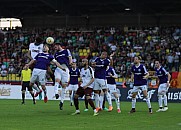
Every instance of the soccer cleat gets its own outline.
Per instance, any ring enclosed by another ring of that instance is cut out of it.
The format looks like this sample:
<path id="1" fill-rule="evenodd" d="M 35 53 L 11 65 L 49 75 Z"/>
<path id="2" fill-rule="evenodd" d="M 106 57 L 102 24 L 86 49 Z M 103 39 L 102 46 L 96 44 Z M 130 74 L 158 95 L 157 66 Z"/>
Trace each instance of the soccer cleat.
<path id="1" fill-rule="evenodd" d="M 168 109 L 168 107 L 164 107 L 162 111 L 167 111 Z"/>
<path id="2" fill-rule="evenodd" d="M 55 94 L 55 98 L 58 99 L 59 98 L 59 94 Z"/>
<path id="3" fill-rule="evenodd" d="M 162 112 L 163 110 L 164 109 L 159 109 L 155 112 Z"/>
<path id="4" fill-rule="evenodd" d="M 36 97 L 41 93 L 42 93 L 42 90 L 38 91 L 40 92 L 35 92 L 37 93 L 33 96 Z"/>
<path id="5" fill-rule="evenodd" d="M 25 102 L 20 103 L 23 105 L 25 105 Z"/>
<path id="6" fill-rule="evenodd" d="M 128 113 L 132 114 L 130 113 L 135 113 L 137 111 L 134 109 L 130 109 L 132 110 Z"/>
<path id="7" fill-rule="evenodd" d="M 63 110 L 63 104 L 64 103 L 60 102 L 59 107 L 60 110 Z"/>
<path id="8" fill-rule="evenodd" d="M 80 110 L 76 110 L 74 114 L 73 112 L 71 115 L 75 115 L 80 114 Z"/>
<path id="9" fill-rule="evenodd" d="M 94 112 L 93 116 L 97 116 L 99 114 L 96 110 L 96 112 Z"/>
<path id="10" fill-rule="evenodd" d="M 149 108 L 149 114 L 150 114 L 154 113 L 152 112 L 152 108 Z"/>
<path id="11" fill-rule="evenodd" d="M 109 106 L 108 112 L 110 112 L 114 109 L 113 108 L 112 106 Z"/>
<path id="12" fill-rule="evenodd" d="M 108 111 L 109 109 L 105 107 L 106 108 L 103 108 L 104 111 Z"/>
<path id="13" fill-rule="evenodd" d="M 88 112 L 89 109 L 84 109 L 84 112 Z"/>
<path id="14" fill-rule="evenodd" d="M 96 110 L 98 112 L 102 110 L 100 107 L 97 107 Z"/>
<path id="15" fill-rule="evenodd" d="M 121 110 L 119 109 L 117 109 L 117 113 L 121 113 Z"/>
<path id="16" fill-rule="evenodd" d="M 44 102 L 47 103 L 48 99 L 46 95 L 44 98 Z"/>

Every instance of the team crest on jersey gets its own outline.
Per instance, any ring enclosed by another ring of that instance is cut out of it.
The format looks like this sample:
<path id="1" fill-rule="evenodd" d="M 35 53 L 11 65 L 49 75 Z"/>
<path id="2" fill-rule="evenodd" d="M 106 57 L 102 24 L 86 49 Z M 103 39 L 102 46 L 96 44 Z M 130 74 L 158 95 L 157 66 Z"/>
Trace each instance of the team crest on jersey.
<path id="1" fill-rule="evenodd" d="M 139 73 L 141 70 L 142 69 L 138 69 Z"/>
<path id="2" fill-rule="evenodd" d="M 40 47 L 37 48 L 40 49 Z"/>
<path id="3" fill-rule="evenodd" d="M 161 71 L 159 71 L 159 74 L 161 74 Z"/>

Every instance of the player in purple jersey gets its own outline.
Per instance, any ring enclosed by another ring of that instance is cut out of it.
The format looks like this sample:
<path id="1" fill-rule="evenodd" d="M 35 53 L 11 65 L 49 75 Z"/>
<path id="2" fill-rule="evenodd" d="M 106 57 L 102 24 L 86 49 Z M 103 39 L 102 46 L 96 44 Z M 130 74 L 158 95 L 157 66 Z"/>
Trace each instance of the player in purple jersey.
<path id="1" fill-rule="evenodd" d="M 73 97 L 78 88 L 78 79 L 80 75 L 80 71 L 79 68 L 77 68 L 75 59 L 74 61 L 69 69 L 70 70 L 69 75 L 70 73 L 70 79 L 69 84 L 67 88 L 67 90 L 69 90 L 70 101 L 70 105 L 73 106 Z"/>
<path id="2" fill-rule="evenodd" d="M 111 96 L 108 92 L 106 77 L 106 70 L 107 66 L 111 65 L 110 64 L 110 60 L 107 57 L 107 52 L 102 52 L 100 57 L 96 58 L 94 62 L 96 63 L 95 67 L 95 71 L 94 75 L 95 77 L 94 84 L 94 88 L 93 88 L 95 96 L 94 95 L 95 99 L 96 109 L 99 110 L 100 110 L 102 106 L 102 102 L 101 104 L 99 103 L 103 101 L 104 95 L 105 94 L 106 95 L 108 102 L 109 106 L 109 110 L 107 111 L 112 111 L 113 107 L 112 106 Z M 101 95 L 101 98 L 100 97 L 99 95 L 101 91 L 102 89 L 103 91 L 105 93 Z M 101 100 L 99 99 L 103 99 Z"/>
<path id="3" fill-rule="evenodd" d="M 110 94 L 112 95 L 112 93 L 115 98 L 115 100 L 117 108 L 117 112 L 120 113 L 121 113 L 120 106 L 120 101 L 119 96 L 117 92 L 116 85 L 116 81 L 114 80 L 118 78 L 118 77 L 113 67 L 109 66 L 108 65 L 106 72 L 106 76 L 108 89 Z"/>
<path id="4" fill-rule="evenodd" d="M 63 104 L 65 96 L 65 90 L 68 85 L 69 79 L 70 77 L 69 70 L 68 66 L 72 64 L 72 57 L 70 51 L 67 49 L 63 49 L 61 45 L 61 43 L 55 43 L 55 48 L 56 52 L 54 56 L 58 63 L 63 66 L 66 70 L 67 71 L 62 71 L 61 69 L 57 68 L 56 68 L 54 73 L 55 77 L 55 83 L 54 90 L 56 99 L 60 98 L 59 97 L 58 90 L 59 85 L 60 85 L 59 83 L 61 82 L 62 89 L 61 94 L 61 100 L 59 105 L 59 109 L 62 110 L 63 110 Z"/>
<path id="5" fill-rule="evenodd" d="M 149 74 L 146 69 L 146 67 L 142 64 L 140 64 L 140 61 L 143 59 L 139 56 L 135 56 L 137 57 L 134 57 L 134 65 L 132 66 L 131 73 L 132 71 L 131 79 L 132 83 L 134 80 L 134 86 L 132 90 L 132 108 L 130 112 L 131 113 L 132 113 L 136 112 L 135 108 L 136 102 L 136 95 L 137 95 L 139 90 L 142 90 L 143 94 L 149 109 L 149 113 L 152 114 L 152 110 L 150 100 L 147 94 L 147 79 L 149 75 Z"/>
<path id="6" fill-rule="evenodd" d="M 29 62 L 29 63 L 25 65 L 25 68 L 27 68 L 33 64 L 35 63 L 35 64 L 32 74 L 30 81 L 30 86 L 32 87 L 33 85 L 35 89 L 36 87 L 37 93 L 40 93 L 41 90 L 36 86 L 34 86 L 34 84 L 36 81 L 40 82 L 42 88 L 44 92 L 44 102 L 46 103 L 48 99 L 47 97 L 47 93 L 45 85 L 46 81 L 46 75 L 47 69 L 50 63 L 54 63 L 55 64 L 61 69 L 65 71 L 65 68 L 60 65 L 54 58 L 53 56 L 48 53 L 49 49 L 48 45 L 45 44 L 43 47 L 43 52 L 36 55 L 34 59 Z"/>
<path id="7" fill-rule="evenodd" d="M 155 60 L 155 65 L 156 69 L 155 72 L 156 70 L 156 75 L 159 80 L 158 96 L 159 109 L 155 112 L 159 112 L 166 111 L 168 110 L 167 101 L 167 97 L 166 93 L 167 93 L 169 86 L 170 88 L 170 83 L 171 75 L 164 69 L 165 68 L 161 66 L 159 61 L 157 60 Z M 164 108 L 163 105 L 163 100 L 164 102 Z"/>

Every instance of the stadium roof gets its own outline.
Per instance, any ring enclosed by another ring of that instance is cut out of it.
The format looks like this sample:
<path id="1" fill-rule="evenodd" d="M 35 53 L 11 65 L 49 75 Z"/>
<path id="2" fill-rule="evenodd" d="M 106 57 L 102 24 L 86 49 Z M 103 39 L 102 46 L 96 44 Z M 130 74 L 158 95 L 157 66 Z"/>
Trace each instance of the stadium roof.
<path id="1" fill-rule="evenodd" d="M 72 16 L 93 15 L 103 15 L 108 14 L 106 15 L 113 14 L 145 14 L 161 15 L 168 14 L 181 14 L 181 0 L 1 0 L 0 9 L 0 17 L 20 17 L 20 18 L 28 16 L 47 15 L 58 15 L 63 16 L 67 15 Z M 132 10 L 124 10 L 128 8 Z"/>

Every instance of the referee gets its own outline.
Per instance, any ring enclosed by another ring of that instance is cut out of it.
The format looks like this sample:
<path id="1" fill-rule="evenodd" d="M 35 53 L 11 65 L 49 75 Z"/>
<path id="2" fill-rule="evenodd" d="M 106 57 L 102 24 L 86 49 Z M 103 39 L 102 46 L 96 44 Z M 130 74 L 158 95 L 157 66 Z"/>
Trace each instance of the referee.
<path id="1" fill-rule="evenodd" d="M 28 88 L 28 90 L 33 98 L 33 104 L 37 104 L 36 103 L 34 96 L 34 93 L 32 89 L 33 88 L 29 86 L 30 82 L 31 74 L 31 69 L 27 68 L 26 70 L 25 67 L 24 67 L 21 73 L 21 79 L 22 83 L 21 81 L 22 89 L 21 88 L 22 93 L 22 104 L 25 104 L 25 96 L 26 88 Z"/>

